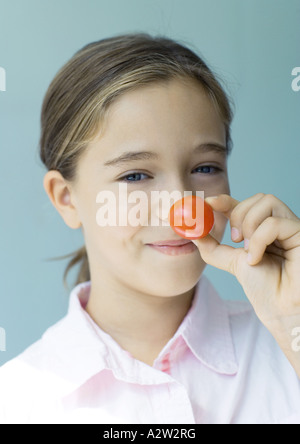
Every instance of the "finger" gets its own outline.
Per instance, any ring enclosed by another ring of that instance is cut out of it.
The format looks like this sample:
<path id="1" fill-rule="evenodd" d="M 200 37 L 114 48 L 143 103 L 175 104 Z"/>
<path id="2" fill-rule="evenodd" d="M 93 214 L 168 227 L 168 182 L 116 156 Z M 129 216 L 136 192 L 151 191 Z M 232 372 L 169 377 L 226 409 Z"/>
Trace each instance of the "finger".
<path id="1" fill-rule="evenodd" d="M 230 216 L 231 234 L 232 240 L 235 242 L 240 242 L 244 239 L 249 240 L 249 232 L 247 237 L 245 236 L 243 230 L 243 222 L 246 216 L 250 210 L 252 208 L 260 202 L 265 195 L 262 193 L 258 193 L 241 202 L 233 209 Z M 262 222 L 263 218 L 259 221 Z M 255 226 L 256 228 L 259 224 Z M 252 230 L 251 234 L 254 232 Z"/>
<path id="2" fill-rule="evenodd" d="M 243 202 L 233 210 L 230 221 L 230 223 L 238 230 L 240 238 L 245 239 L 245 247 L 252 235 L 259 225 L 266 219 L 271 216 L 292 219 L 298 219 L 285 204 L 273 195 L 266 195 L 259 193 Z"/>
<path id="3" fill-rule="evenodd" d="M 228 272 L 235 275 L 236 265 L 237 261 L 239 260 L 240 254 L 244 254 L 246 258 L 247 254 L 242 248 L 236 248 L 226 245 L 222 245 L 213 237 L 210 234 L 204 238 L 192 240 L 193 243 L 198 247 L 200 254 L 202 258 L 207 264 Z"/>
<path id="4" fill-rule="evenodd" d="M 244 216 L 254 203 L 261 199 L 264 195 L 263 193 L 259 193 L 241 202 L 234 199 L 230 196 L 225 194 L 220 195 L 216 197 L 209 197 L 205 199 L 212 207 L 216 211 L 220 211 L 230 220 L 231 230 L 231 237 L 234 242 L 240 242 L 244 239 L 242 233 L 241 226 L 241 222 Z"/>
<path id="5" fill-rule="evenodd" d="M 297 248 L 299 254 L 300 240 L 300 221 L 275 217 L 269 217 L 263 221 L 253 234 L 249 242 L 249 252 L 247 260 L 250 265 L 256 265 L 261 261 L 267 247 L 277 240 L 278 240 L 286 252 L 291 252 Z"/>
<path id="6" fill-rule="evenodd" d="M 227 194 L 220 194 L 220 195 L 212 197 L 207 197 L 205 200 L 213 209 L 214 210 L 222 213 L 229 219 L 232 212 L 235 207 L 241 203 Z"/>

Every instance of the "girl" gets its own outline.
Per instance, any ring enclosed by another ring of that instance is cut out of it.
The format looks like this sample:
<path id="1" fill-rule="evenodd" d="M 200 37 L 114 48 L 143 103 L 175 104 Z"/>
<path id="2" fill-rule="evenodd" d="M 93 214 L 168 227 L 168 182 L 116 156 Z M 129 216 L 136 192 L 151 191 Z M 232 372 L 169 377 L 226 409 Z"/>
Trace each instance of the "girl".
<path id="1" fill-rule="evenodd" d="M 70 228 L 82 228 L 85 245 L 72 259 L 70 266 L 80 263 L 78 282 L 71 294 L 68 314 L 18 357 L 4 365 L 0 371 L 0 418 L 3 423 L 182 423 L 300 423 L 300 360 L 298 339 L 300 323 L 300 220 L 285 204 L 273 196 L 260 193 L 240 202 L 231 197 L 227 169 L 227 159 L 231 149 L 230 125 L 232 120 L 231 105 L 220 84 L 205 63 L 191 50 L 167 38 L 155 38 L 145 34 L 129 34 L 103 40 L 88 45 L 78 52 L 59 72 L 48 89 L 42 108 L 41 158 L 48 170 L 44 180 L 44 187 L 53 205 Z M 203 191 L 215 214 L 215 225 L 209 236 L 191 242 L 180 238 L 167 223 L 169 206 L 161 208 L 151 202 L 151 192 L 160 191 L 171 193 Z M 227 271 L 238 279 L 251 303 L 223 301 L 203 273 L 206 263 Z M 106 192 L 116 197 L 106 208 L 108 212 L 115 210 L 118 217 L 128 216 L 127 223 L 99 224 L 99 192 Z M 139 209 L 147 223 L 128 223 L 135 200 L 125 201 L 124 186 L 128 192 L 149 198 Z M 229 219 L 233 241 L 245 244 L 239 249 L 220 244 Z"/>

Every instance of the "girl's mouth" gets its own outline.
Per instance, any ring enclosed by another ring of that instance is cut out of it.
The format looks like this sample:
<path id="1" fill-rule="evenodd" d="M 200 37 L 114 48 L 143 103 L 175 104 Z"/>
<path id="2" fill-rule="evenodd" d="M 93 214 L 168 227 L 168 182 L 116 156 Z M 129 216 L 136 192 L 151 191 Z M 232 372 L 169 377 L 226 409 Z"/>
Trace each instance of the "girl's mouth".
<path id="1" fill-rule="evenodd" d="M 183 241 L 166 241 L 158 242 L 151 244 L 146 244 L 150 247 L 164 254 L 171 255 L 171 256 L 182 255 L 194 252 L 198 249 L 195 244 L 191 241 L 185 240 L 181 240 Z"/>

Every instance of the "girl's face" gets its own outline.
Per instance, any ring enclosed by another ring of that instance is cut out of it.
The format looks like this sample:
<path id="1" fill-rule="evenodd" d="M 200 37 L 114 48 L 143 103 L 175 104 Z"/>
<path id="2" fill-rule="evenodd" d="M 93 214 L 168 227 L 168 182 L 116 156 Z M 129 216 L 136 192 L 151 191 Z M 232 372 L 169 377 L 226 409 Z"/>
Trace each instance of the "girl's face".
<path id="1" fill-rule="evenodd" d="M 204 191 L 205 197 L 229 192 L 225 144 L 225 127 L 213 103 L 196 81 L 173 80 L 167 83 L 158 83 L 125 93 L 112 104 L 108 113 L 103 134 L 87 148 L 78 163 L 76 179 L 72 184 L 72 200 L 83 229 L 90 265 L 91 279 L 109 283 L 115 288 L 156 296 L 175 296 L 190 290 L 198 281 L 205 265 L 197 248 L 187 254 L 167 255 L 147 245 L 155 242 L 169 240 L 183 240 L 167 225 L 169 205 L 165 208 L 154 206 L 151 200 L 151 190 L 170 193 L 176 190 L 184 197 L 184 192 Z M 117 217 L 129 215 L 131 209 L 138 206 L 146 223 L 135 226 L 129 222 L 120 226 L 99 226 L 99 210 L 105 204 Z M 226 226 L 226 220 L 221 214 L 215 214 L 215 225 L 211 234 L 221 242 Z M 116 202 L 108 201 L 96 202 L 96 196 L 106 191 L 115 196 Z M 134 191 L 139 191 L 144 198 L 125 204 L 127 197 Z M 127 195 L 119 194 L 119 184 L 127 184 Z M 140 154 L 134 158 L 127 153 L 146 152 L 152 154 Z"/>

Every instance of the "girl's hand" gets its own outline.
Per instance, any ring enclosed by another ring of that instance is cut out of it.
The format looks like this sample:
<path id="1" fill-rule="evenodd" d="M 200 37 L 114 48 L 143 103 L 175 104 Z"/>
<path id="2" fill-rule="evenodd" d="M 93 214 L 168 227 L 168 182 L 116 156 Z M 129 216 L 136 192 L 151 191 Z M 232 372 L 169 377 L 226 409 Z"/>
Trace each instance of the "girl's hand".
<path id="1" fill-rule="evenodd" d="M 236 248 L 220 244 L 211 234 L 202 239 L 192 240 L 199 249 L 201 256 L 206 263 L 231 273 L 236 276 L 257 315 L 274 337 L 300 377 L 300 352 L 293 350 L 294 335 L 300 331 L 300 219 L 281 201 L 272 195 L 267 195 L 260 193 L 240 202 L 225 194 L 204 199 L 212 206 L 214 211 L 221 212 L 230 220 L 232 238 L 233 242 L 240 242 L 244 240 L 244 247 Z"/>

